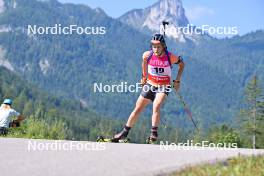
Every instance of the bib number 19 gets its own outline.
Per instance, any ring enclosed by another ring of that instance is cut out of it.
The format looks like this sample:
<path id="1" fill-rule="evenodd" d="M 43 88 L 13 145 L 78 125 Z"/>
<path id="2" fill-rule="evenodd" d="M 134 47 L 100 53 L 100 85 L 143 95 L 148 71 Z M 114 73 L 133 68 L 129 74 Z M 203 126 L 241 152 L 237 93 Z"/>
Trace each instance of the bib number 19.
<path id="1" fill-rule="evenodd" d="M 157 73 L 164 73 L 164 68 L 160 68 L 156 67 L 154 68 L 156 72 Z"/>

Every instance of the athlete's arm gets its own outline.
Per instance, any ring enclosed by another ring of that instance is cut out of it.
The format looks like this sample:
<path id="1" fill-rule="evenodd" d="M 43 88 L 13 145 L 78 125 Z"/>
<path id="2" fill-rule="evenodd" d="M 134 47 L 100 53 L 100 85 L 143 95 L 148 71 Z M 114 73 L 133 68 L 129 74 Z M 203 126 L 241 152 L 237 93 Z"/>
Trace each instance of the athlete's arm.
<path id="1" fill-rule="evenodd" d="M 183 71 L 184 71 L 184 67 L 185 65 L 183 60 L 180 56 L 176 56 L 172 54 L 171 55 L 171 63 L 173 64 L 177 64 L 178 66 L 178 72 L 176 78 L 174 82 L 174 87 L 176 90 L 177 91 L 178 91 L 180 87 L 180 83 Z"/>
<path id="2" fill-rule="evenodd" d="M 142 76 L 141 83 L 144 84 L 146 83 L 147 79 L 147 59 L 150 53 L 151 52 L 147 51 L 143 53 L 142 60 Z"/>
<path id="3" fill-rule="evenodd" d="M 178 83 L 181 79 L 181 78 L 184 68 L 185 65 L 183 61 L 180 61 L 178 65 L 178 71 L 176 79 L 177 82 L 178 80 Z"/>

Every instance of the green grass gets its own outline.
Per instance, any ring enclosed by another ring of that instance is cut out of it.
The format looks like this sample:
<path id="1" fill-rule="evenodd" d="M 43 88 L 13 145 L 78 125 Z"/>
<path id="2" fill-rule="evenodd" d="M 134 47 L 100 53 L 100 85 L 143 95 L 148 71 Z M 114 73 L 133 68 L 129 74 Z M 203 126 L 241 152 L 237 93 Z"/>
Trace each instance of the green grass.
<path id="1" fill-rule="evenodd" d="M 264 156 L 250 156 L 252 157 L 239 156 L 239 157 L 228 159 L 229 160 L 223 162 L 219 162 L 213 165 L 207 164 L 199 166 L 189 167 L 186 168 L 178 172 L 175 172 L 168 175 L 173 176 L 264 176 Z"/>

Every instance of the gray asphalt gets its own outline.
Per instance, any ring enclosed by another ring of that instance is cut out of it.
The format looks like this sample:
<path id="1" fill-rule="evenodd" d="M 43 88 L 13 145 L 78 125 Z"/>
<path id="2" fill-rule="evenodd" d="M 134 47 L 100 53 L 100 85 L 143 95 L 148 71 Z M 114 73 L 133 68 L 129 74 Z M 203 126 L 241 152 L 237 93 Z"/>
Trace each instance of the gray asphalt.
<path id="1" fill-rule="evenodd" d="M 9 138 L 0 138 L 0 176 L 18 176 L 69 176 L 76 175 L 80 176 L 85 175 L 107 176 L 146 175 L 161 175 L 181 169 L 187 166 L 211 162 L 221 161 L 234 156 L 243 155 L 264 155 L 264 150 L 237 149 L 187 148 L 177 148 L 173 145 L 168 151 L 158 145 L 136 144 L 97 143 L 93 142 L 41 140 Z"/>

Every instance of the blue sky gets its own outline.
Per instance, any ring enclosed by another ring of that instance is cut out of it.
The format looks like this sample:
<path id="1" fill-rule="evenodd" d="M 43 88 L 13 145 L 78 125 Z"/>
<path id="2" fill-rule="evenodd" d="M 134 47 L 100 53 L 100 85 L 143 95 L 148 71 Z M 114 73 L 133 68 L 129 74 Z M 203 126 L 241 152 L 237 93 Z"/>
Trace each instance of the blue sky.
<path id="1" fill-rule="evenodd" d="M 264 0 L 224 0 L 220 1 L 212 0 L 182 0 L 187 16 L 191 24 L 198 26 L 204 25 L 217 26 L 237 26 L 240 35 L 259 29 L 264 29 L 264 19 L 263 21 L 264 13 Z M 69 2 L 79 4 L 84 4 L 89 6 L 93 8 L 99 7 L 103 9 L 110 17 L 116 18 L 120 16 L 130 10 L 137 8 L 144 8 L 149 6 L 153 4 L 159 0 L 135 0 L 131 1 L 125 0 L 112 0 L 114 1 L 106 0 L 58 0 L 61 2 Z"/>

